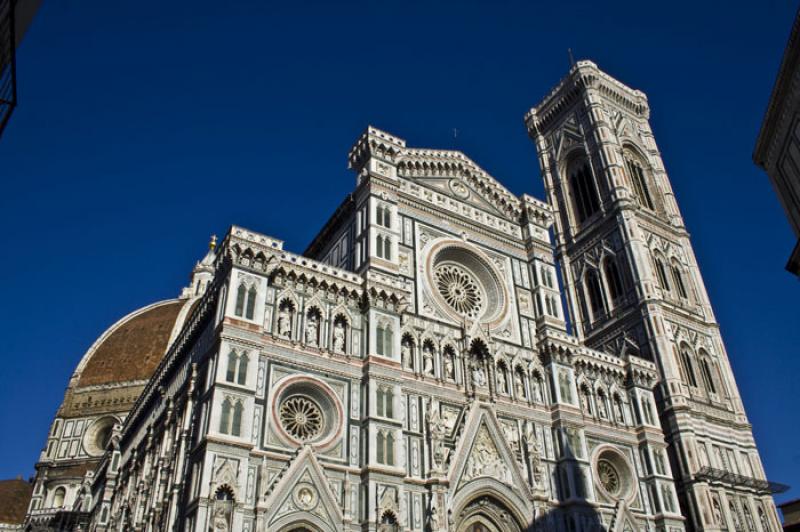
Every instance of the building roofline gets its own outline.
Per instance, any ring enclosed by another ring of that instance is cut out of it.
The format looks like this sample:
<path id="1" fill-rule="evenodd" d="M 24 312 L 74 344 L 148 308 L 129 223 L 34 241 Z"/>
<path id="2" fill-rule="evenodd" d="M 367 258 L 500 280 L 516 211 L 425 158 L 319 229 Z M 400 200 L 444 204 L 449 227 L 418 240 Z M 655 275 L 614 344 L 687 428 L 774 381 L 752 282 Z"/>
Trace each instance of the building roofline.
<path id="1" fill-rule="evenodd" d="M 780 104 L 784 99 L 785 94 L 791 90 L 792 78 L 792 73 L 796 71 L 800 62 L 800 8 L 798 8 L 784 52 L 776 78 L 759 132 L 752 157 L 755 164 L 765 169 L 766 162 L 774 143 L 774 134 L 780 122 Z"/>

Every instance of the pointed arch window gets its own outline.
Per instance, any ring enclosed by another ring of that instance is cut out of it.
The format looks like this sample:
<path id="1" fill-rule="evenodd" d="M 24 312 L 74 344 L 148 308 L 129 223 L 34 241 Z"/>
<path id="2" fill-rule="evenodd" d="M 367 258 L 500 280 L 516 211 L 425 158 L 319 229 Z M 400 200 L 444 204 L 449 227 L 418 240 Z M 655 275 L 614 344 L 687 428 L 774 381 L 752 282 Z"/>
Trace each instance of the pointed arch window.
<path id="1" fill-rule="evenodd" d="M 243 412 L 244 408 L 240 400 L 236 402 L 233 408 L 233 412 L 231 428 L 231 434 L 237 437 L 241 435 L 241 429 Z"/>
<path id="2" fill-rule="evenodd" d="M 707 390 L 712 393 L 716 394 L 717 392 L 712 373 L 710 368 L 708 362 L 707 358 L 702 357 L 700 362 L 704 383 Z"/>
<path id="3" fill-rule="evenodd" d="M 685 346 L 681 346 L 680 355 L 681 353 L 681 361 L 684 367 L 685 373 L 689 384 L 693 387 L 697 387 L 697 380 L 692 361 L 692 355 L 688 347 L 684 345 Z"/>
<path id="4" fill-rule="evenodd" d="M 254 284 L 248 287 L 245 283 L 240 283 L 237 289 L 237 294 L 234 313 L 237 317 L 244 317 L 251 320 L 254 319 L 256 298 L 257 294 L 257 289 Z"/>
<path id="5" fill-rule="evenodd" d="M 684 283 L 683 278 L 680 267 L 677 262 L 673 261 L 671 267 L 672 274 L 673 280 L 679 294 L 682 299 L 688 299 L 688 294 Z"/>
<path id="6" fill-rule="evenodd" d="M 52 507 L 55 508 L 62 508 L 65 502 L 66 490 L 62 487 L 58 487 L 54 493 Z"/>
<path id="7" fill-rule="evenodd" d="M 663 290 L 667 291 L 671 290 L 669 282 L 666 273 L 665 267 L 663 262 L 661 258 L 656 256 L 654 259 L 655 266 L 659 284 Z"/>
<path id="8" fill-rule="evenodd" d="M 604 307 L 602 291 L 597 273 L 592 271 L 587 274 L 586 281 L 586 289 L 593 318 L 596 319 L 603 313 Z"/>
<path id="9" fill-rule="evenodd" d="M 382 417 L 393 418 L 393 392 L 391 388 L 386 386 L 379 386 L 377 392 L 377 415 Z"/>
<path id="10" fill-rule="evenodd" d="M 229 398 L 226 398 L 223 402 L 221 408 L 221 412 L 219 426 L 219 432 L 225 434 L 229 432 L 230 423 L 232 406 Z"/>
<path id="11" fill-rule="evenodd" d="M 376 329 L 376 351 L 378 355 L 389 357 L 393 356 L 393 332 L 391 326 L 387 323 L 379 323 Z"/>
<path id="12" fill-rule="evenodd" d="M 579 158 L 570 165 L 569 180 L 575 208 L 575 212 L 579 223 L 583 222 L 599 210 L 599 198 L 590 167 L 588 161 L 584 158 Z"/>
<path id="13" fill-rule="evenodd" d="M 232 350 L 228 356 L 228 363 L 226 375 L 226 380 L 229 382 L 234 382 L 236 378 L 237 365 L 238 361 L 238 356 L 235 351 Z"/>
<path id="14" fill-rule="evenodd" d="M 391 212 L 389 207 L 384 205 L 378 205 L 376 209 L 376 220 L 377 224 L 387 228 L 391 228 Z"/>
<path id="15" fill-rule="evenodd" d="M 640 162 L 627 158 L 626 161 L 626 168 L 631 181 L 638 201 L 640 205 L 650 210 L 655 210 L 653 201 L 648 188 L 644 171 Z"/>
<path id="16" fill-rule="evenodd" d="M 604 271 L 610 295 L 612 301 L 617 301 L 623 293 L 622 280 L 616 261 L 612 258 L 608 257 L 604 263 Z"/>
<path id="17" fill-rule="evenodd" d="M 243 316 L 246 297 L 247 288 L 242 282 L 237 289 L 237 296 L 235 304 L 235 316 Z"/>
<path id="18" fill-rule="evenodd" d="M 238 368 L 237 383 L 241 385 L 245 385 L 246 383 L 249 358 L 247 354 L 242 354 L 239 358 L 238 364 Z"/>
<path id="19" fill-rule="evenodd" d="M 379 430 L 376 439 L 376 458 L 378 463 L 391 466 L 394 466 L 394 446 L 395 442 L 393 434 L 389 431 Z"/>

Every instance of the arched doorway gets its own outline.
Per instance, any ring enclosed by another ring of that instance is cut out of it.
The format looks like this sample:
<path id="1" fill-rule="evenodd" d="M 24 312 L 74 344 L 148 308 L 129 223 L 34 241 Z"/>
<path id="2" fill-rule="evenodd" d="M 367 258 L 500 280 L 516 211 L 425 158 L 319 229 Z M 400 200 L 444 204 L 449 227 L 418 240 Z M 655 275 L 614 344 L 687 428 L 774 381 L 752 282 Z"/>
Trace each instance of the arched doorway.
<path id="1" fill-rule="evenodd" d="M 457 532 L 522 532 L 522 528 L 517 520 L 508 508 L 499 500 L 489 495 L 483 495 L 473 500 L 465 506 L 463 510 L 459 513 L 456 528 Z"/>

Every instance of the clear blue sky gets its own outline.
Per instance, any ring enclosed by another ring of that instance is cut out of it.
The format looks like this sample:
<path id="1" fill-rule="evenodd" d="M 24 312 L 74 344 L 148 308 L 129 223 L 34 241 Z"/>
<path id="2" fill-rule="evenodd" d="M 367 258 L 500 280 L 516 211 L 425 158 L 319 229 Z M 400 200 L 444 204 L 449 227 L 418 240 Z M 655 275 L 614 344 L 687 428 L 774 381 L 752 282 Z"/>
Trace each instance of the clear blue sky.
<path id="1" fill-rule="evenodd" d="M 639 2 L 626 4 L 547 2 L 310 3 L 288 2 L 115 2 L 82 0 L 45 2 L 18 53 L 19 105 L 0 143 L 0 219 L 5 235 L 0 271 L 3 284 L 0 323 L 3 350 L 0 368 L 0 478 L 31 473 L 71 372 L 92 341 L 119 317 L 150 302 L 176 296 L 212 233 L 222 234 L 233 222 L 285 240 L 287 249 L 300 252 L 355 183 L 345 164 L 348 149 L 368 123 L 407 139 L 411 146 L 452 148 L 452 128 L 458 128 L 458 146 L 514 192 L 544 196 L 534 149 L 521 118 L 566 73 L 568 48 L 650 97 L 653 127 L 687 223 L 770 479 L 796 486 L 778 500 L 800 496 L 800 421 L 798 406 L 800 282 L 782 269 L 795 241 L 766 175 L 750 162 L 753 147 L 797 5 L 794 1 L 757 3 Z"/>

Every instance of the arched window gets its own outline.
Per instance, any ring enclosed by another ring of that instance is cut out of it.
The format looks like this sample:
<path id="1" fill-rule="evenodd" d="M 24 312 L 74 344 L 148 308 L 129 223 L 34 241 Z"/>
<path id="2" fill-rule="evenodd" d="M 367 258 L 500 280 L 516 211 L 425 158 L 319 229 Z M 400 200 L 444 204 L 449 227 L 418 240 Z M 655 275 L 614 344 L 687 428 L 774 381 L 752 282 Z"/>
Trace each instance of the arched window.
<path id="1" fill-rule="evenodd" d="M 245 315 L 246 319 L 254 319 L 254 314 L 255 306 L 257 291 L 255 287 L 251 285 L 248 291 L 246 308 Z"/>
<path id="2" fill-rule="evenodd" d="M 688 384 L 693 387 L 697 387 L 697 380 L 692 361 L 692 355 L 687 345 L 682 345 L 680 351 L 682 364 L 683 364 L 685 373 L 688 380 Z"/>
<path id="3" fill-rule="evenodd" d="M 391 326 L 388 323 L 379 324 L 376 328 L 376 351 L 379 356 L 391 357 L 393 353 L 393 334 Z"/>
<path id="4" fill-rule="evenodd" d="M 568 177 L 575 207 L 575 212 L 579 223 L 583 222 L 599 210 L 599 199 L 597 191 L 588 161 L 584 158 L 579 158 L 572 163 L 569 167 Z"/>
<path id="5" fill-rule="evenodd" d="M 62 487 L 58 487 L 55 491 L 53 496 L 53 500 L 52 507 L 55 508 L 62 508 L 65 502 L 66 490 Z"/>
<path id="6" fill-rule="evenodd" d="M 670 291 L 670 285 L 668 281 L 664 264 L 660 257 L 655 256 L 654 259 L 656 274 L 657 275 L 659 284 L 664 291 Z"/>
<path id="7" fill-rule="evenodd" d="M 626 167 L 630 180 L 632 184 L 638 201 L 640 205 L 650 210 L 655 210 L 653 201 L 648 188 L 644 171 L 640 162 L 626 157 Z"/>
<path id="8" fill-rule="evenodd" d="M 389 228 L 391 227 L 391 212 L 389 206 L 382 206 L 378 205 L 376 209 L 376 221 L 378 225 Z"/>
<path id="9" fill-rule="evenodd" d="M 709 392 L 717 394 L 717 392 L 712 373 L 708 363 L 707 359 L 701 355 L 701 360 L 700 364 L 704 382 L 706 388 Z"/>
<path id="10" fill-rule="evenodd" d="M 677 262 L 673 261 L 671 268 L 673 280 L 676 287 L 678 291 L 680 297 L 684 299 L 688 299 L 688 295 L 683 279 L 680 268 Z"/>
<path id="11" fill-rule="evenodd" d="M 596 319 L 602 314 L 604 307 L 602 292 L 598 276 L 595 271 L 590 271 L 586 277 L 586 288 L 589 302 L 593 318 Z"/>
<path id="12" fill-rule="evenodd" d="M 243 411 L 244 409 L 241 401 L 237 401 L 233 408 L 233 412 L 231 432 L 232 435 L 237 437 L 241 435 L 241 427 Z"/>
<path id="13" fill-rule="evenodd" d="M 615 259 L 609 257 L 604 262 L 604 271 L 609 292 L 612 301 L 616 302 L 621 296 L 623 292 L 622 281 Z"/>
<path id="14" fill-rule="evenodd" d="M 392 257 L 391 250 L 391 240 L 388 236 L 384 238 L 384 249 L 383 258 L 387 260 L 392 260 L 391 255 Z"/>
<path id="15" fill-rule="evenodd" d="M 394 436 L 390 431 L 386 436 L 386 465 L 394 465 Z"/>
<path id="16" fill-rule="evenodd" d="M 241 282 L 237 290 L 237 295 L 235 305 L 235 315 L 240 317 L 243 316 L 247 290 L 247 287 Z"/>
<path id="17" fill-rule="evenodd" d="M 377 392 L 377 415 L 382 417 L 393 418 L 393 390 L 389 387 L 383 386 L 379 386 Z"/>
<path id="18" fill-rule="evenodd" d="M 376 458 L 377 462 L 382 464 L 385 463 L 385 437 L 383 431 L 378 431 L 376 442 Z"/>
<path id="19" fill-rule="evenodd" d="M 384 240 L 383 236 L 379 234 L 380 235 L 377 235 L 375 240 L 376 244 L 376 255 L 381 258 L 383 258 L 383 240 Z"/>
<path id="20" fill-rule="evenodd" d="M 228 434 L 230 429 L 231 410 L 232 408 L 230 399 L 226 398 L 223 402 L 221 407 L 221 411 L 219 427 L 219 432 L 223 434 Z"/>
<path id="21" fill-rule="evenodd" d="M 236 368 L 238 360 L 238 356 L 235 351 L 232 350 L 229 354 L 228 359 L 228 363 L 226 375 L 226 380 L 229 382 L 234 382 L 236 377 Z"/>
<path id="22" fill-rule="evenodd" d="M 221 501 L 232 501 L 234 498 L 232 489 L 228 486 L 222 486 L 216 490 L 215 495 L 215 499 Z"/>
<path id="23" fill-rule="evenodd" d="M 237 383 L 241 385 L 245 385 L 246 383 L 249 358 L 246 354 L 242 354 L 239 359 L 238 366 L 238 370 Z"/>

